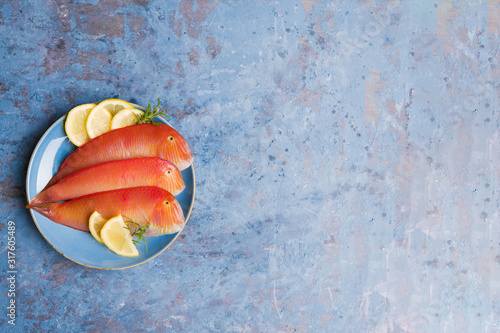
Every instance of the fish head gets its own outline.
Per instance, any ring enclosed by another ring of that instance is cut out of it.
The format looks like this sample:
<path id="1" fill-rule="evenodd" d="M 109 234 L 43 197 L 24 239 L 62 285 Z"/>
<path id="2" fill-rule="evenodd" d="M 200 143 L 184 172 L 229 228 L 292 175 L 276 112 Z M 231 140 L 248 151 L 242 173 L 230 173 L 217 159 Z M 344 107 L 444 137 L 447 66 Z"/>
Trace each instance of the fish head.
<path id="1" fill-rule="evenodd" d="M 164 132 L 164 136 L 159 151 L 159 157 L 169 161 L 176 165 L 180 169 L 178 170 L 183 170 L 187 168 L 191 165 L 193 160 L 193 156 L 189 147 L 185 139 L 176 131 L 172 128 L 169 128 L 169 130 Z"/>
<path id="2" fill-rule="evenodd" d="M 159 235 L 172 234 L 181 231 L 185 224 L 185 218 L 181 207 L 179 203 L 171 193 L 165 191 L 158 199 L 151 212 L 150 220 L 151 222 L 151 228 L 155 235 Z"/>
<path id="3" fill-rule="evenodd" d="M 172 163 L 167 161 L 163 161 L 163 166 L 161 174 L 160 181 L 164 185 L 163 189 L 164 188 L 168 189 L 171 188 L 176 190 L 169 191 L 174 195 L 176 195 L 184 190 L 185 186 L 182 176 L 181 171 Z"/>

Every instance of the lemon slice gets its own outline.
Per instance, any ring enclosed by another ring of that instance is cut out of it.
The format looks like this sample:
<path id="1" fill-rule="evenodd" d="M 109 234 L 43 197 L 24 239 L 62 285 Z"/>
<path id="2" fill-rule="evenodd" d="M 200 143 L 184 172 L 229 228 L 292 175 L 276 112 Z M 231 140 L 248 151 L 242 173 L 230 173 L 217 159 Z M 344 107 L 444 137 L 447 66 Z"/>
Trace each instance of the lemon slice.
<path id="1" fill-rule="evenodd" d="M 132 237 L 121 215 L 113 217 L 106 222 L 102 228 L 100 235 L 102 239 L 104 244 L 112 251 L 119 255 L 129 257 L 134 257 L 139 255 L 138 251 L 136 247 L 133 242 Z"/>
<path id="2" fill-rule="evenodd" d="M 68 114 L 65 121 L 65 130 L 69 140 L 75 145 L 79 147 L 85 143 L 90 140 L 90 138 L 87 133 L 86 126 L 86 121 L 88 116 L 91 111 L 97 104 L 92 103 L 80 105 L 72 109 Z"/>
<path id="3" fill-rule="evenodd" d="M 102 108 L 108 110 L 113 116 L 123 109 L 132 108 L 133 108 L 133 106 L 127 102 L 123 100 L 119 99 L 108 99 L 99 103 L 96 107 L 98 108 Z"/>
<path id="4" fill-rule="evenodd" d="M 113 117 L 110 128 L 111 128 L 111 130 L 115 129 L 132 125 L 134 125 L 138 119 L 137 116 L 140 116 L 144 114 L 144 112 L 133 108 L 128 108 L 120 111 Z"/>
<path id="5" fill-rule="evenodd" d="M 110 130 L 111 121 L 113 117 L 110 111 L 104 108 L 99 108 L 96 105 L 90 112 L 87 118 L 86 123 L 86 129 L 88 136 L 92 139 Z"/>
<path id="6" fill-rule="evenodd" d="M 103 242 L 100 236 L 101 229 L 108 220 L 106 219 L 100 214 L 96 211 L 90 216 L 89 223 L 89 228 L 92 235 L 98 242 L 103 243 Z"/>

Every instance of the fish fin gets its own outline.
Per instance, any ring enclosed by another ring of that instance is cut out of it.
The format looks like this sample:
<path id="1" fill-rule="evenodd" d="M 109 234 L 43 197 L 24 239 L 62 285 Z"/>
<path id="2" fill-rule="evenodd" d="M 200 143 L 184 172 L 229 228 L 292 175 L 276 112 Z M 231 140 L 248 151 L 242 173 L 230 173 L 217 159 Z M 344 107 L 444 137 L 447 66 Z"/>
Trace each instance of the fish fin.
<path id="1" fill-rule="evenodd" d="M 41 203 L 31 204 L 30 202 L 30 204 L 26 206 L 26 208 L 31 209 L 33 209 L 43 215 L 52 220 L 53 216 L 55 209 L 58 205 L 61 205 L 61 203 Z"/>
<path id="2" fill-rule="evenodd" d="M 42 203 L 42 202 L 39 197 L 38 195 L 34 197 L 26 207 L 26 208 L 30 209 L 32 208 L 38 204 Z"/>
<path id="3" fill-rule="evenodd" d="M 48 202 L 49 198 L 45 195 L 45 190 L 34 197 L 29 204 L 29 206 L 33 206 L 46 202 Z M 26 208 L 30 208 L 32 207 L 28 207 Z"/>

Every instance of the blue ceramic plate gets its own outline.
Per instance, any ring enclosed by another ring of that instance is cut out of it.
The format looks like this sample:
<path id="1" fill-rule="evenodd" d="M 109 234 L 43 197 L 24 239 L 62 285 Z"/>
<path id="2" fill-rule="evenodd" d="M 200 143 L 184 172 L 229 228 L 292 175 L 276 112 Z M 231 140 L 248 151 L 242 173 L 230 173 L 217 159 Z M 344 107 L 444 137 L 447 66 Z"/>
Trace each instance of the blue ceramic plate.
<path id="1" fill-rule="evenodd" d="M 36 225 L 43 236 L 52 247 L 67 258 L 79 264 L 89 267 L 101 269 L 122 269 L 132 267 L 143 263 L 155 257 L 165 250 L 177 237 L 180 233 L 169 235 L 147 238 L 148 249 L 146 254 L 146 246 L 143 242 L 137 246 L 140 253 L 138 257 L 122 257 L 112 252 L 103 244 L 96 241 L 90 233 L 80 231 L 55 223 L 34 210 L 30 210 L 31 214 Z M 45 187 L 48 182 L 56 173 L 63 162 L 76 148 L 69 140 L 64 131 L 64 115 L 53 124 L 41 138 L 32 155 L 28 168 L 26 186 L 28 202 Z M 176 196 L 183 210 L 187 222 L 194 202 L 195 190 L 195 178 L 194 165 L 182 171 L 182 175 L 186 186 L 185 190 Z M 170 125 L 162 118 L 158 117 L 154 120 Z"/>

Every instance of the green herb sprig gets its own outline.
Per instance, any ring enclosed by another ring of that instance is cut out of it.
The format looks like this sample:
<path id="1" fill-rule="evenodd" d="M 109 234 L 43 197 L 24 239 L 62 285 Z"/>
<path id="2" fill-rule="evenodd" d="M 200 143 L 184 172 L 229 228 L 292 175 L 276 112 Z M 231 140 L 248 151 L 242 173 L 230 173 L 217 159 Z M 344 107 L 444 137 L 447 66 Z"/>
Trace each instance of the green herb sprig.
<path id="1" fill-rule="evenodd" d="M 163 116 L 169 118 L 170 118 L 165 112 L 165 111 L 160 110 L 160 98 L 158 98 L 158 105 L 156 106 L 149 104 L 146 110 L 143 114 L 139 115 L 136 115 L 137 120 L 136 120 L 135 124 L 141 124 L 150 123 L 159 126 L 159 124 L 152 119 L 159 116 Z"/>
<path id="2" fill-rule="evenodd" d="M 130 231 L 132 237 L 137 237 L 137 239 L 133 239 L 133 243 L 136 244 L 140 244 L 143 239 L 146 246 L 146 254 L 148 250 L 148 247 L 146 239 L 144 235 L 147 231 L 149 225 L 142 226 L 128 218 L 127 217 L 127 221 L 124 222 L 129 226 L 124 228 Z M 134 227 L 130 228 L 130 224 Z"/>

